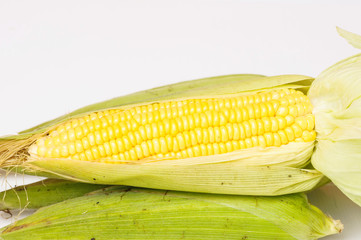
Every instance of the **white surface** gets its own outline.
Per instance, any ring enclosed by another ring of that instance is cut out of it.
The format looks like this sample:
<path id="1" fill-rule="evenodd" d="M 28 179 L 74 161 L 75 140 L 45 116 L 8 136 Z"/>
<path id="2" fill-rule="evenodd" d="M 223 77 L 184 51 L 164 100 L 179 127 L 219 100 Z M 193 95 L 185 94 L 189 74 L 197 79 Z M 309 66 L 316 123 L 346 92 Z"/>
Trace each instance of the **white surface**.
<path id="1" fill-rule="evenodd" d="M 339 26 L 357 33 L 361 33 L 361 3 L 353 1 L 265 1 L 207 0 L 169 1 L 151 0 L 137 1 L 133 0 L 83 1 L 26 1 L 0 0 L 0 106 L 2 114 L 0 120 L 0 135 L 9 134 L 25 129 L 85 105 L 140 90 L 180 81 L 210 76 L 239 73 L 254 73 L 268 75 L 295 73 L 316 76 L 325 68 L 340 60 L 358 52 L 337 35 L 335 27 Z M 324 239 L 361 239 L 361 215 L 360 208 L 349 202 L 339 191 L 326 189 L 312 195 L 311 201 L 336 218 L 341 218 L 345 225 L 345 231 L 340 235 Z M 0 225 L 5 223 L 0 216 Z"/>

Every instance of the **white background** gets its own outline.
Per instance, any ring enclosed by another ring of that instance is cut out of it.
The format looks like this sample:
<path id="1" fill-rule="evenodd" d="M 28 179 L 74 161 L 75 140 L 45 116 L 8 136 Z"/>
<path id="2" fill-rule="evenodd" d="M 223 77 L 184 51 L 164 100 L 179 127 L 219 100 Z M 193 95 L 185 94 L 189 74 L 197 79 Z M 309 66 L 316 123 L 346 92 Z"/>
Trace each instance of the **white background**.
<path id="1" fill-rule="evenodd" d="M 71 111 L 85 105 L 140 90 L 180 81 L 218 75 L 240 73 L 252 73 L 268 75 L 289 74 L 303 74 L 315 77 L 323 70 L 334 63 L 358 52 L 337 35 L 335 26 L 361 34 L 361 4 L 356 1 L 282 1 L 202 0 L 164 1 L 159 0 L 69 1 L 28 1 L 0 0 L 0 135 L 12 134 Z M 324 239 L 361 239 L 361 208 L 349 201 L 334 186 L 329 185 L 311 194 L 310 201 L 334 217 L 343 221 L 345 229 L 342 234 Z M 0 226 L 10 222 L 0 217 Z M 18 185 L 23 183 L 23 177 L 16 179 Z M 2 182 L 0 191 L 8 187 Z M 10 183 L 14 183 L 15 179 L 9 178 Z"/>

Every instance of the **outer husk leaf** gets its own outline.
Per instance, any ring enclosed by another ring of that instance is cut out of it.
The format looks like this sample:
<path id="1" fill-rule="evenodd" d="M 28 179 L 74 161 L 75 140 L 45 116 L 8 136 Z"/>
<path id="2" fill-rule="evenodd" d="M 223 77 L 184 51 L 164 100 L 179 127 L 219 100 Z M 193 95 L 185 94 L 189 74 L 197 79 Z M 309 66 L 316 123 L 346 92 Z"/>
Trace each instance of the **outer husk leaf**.
<path id="1" fill-rule="evenodd" d="M 347 40 L 352 46 L 356 48 L 361 49 L 361 36 L 345 30 L 341 28 L 337 27 L 337 30 L 340 35 L 341 36 Z"/>
<path id="2" fill-rule="evenodd" d="M 19 186 L 15 188 L 10 189 L 6 191 L 0 192 L 0 210 L 27 209 L 37 209 L 41 207 L 46 206 L 63 201 L 67 199 L 78 197 L 95 190 L 100 189 L 105 187 L 105 185 L 88 184 L 57 179 L 46 179 L 41 181 L 30 184 L 23 186 Z"/>
<path id="3" fill-rule="evenodd" d="M 324 236 L 340 232 L 343 228 L 341 223 L 326 216 L 318 209 L 308 203 L 304 194 L 298 194 L 275 197 L 256 197 L 203 194 L 140 189 L 120 187 L 104 193 L 98 192 L 90 195 L 68 200 L 51 206 L 42 208 L 32 215 L 8 227 L 1 229 L 1 239 L 7 240 L 26 239 L 155 239 L 258 239 L 264 240 L 273 239 L 317 239 Z"/>
<path id="4" fill-rule="evenodd" d="M 313 149 L 313 143 L 300 143 L 305 146 L 301 149 L 296 142 L 285 146 L 264 149 L 258 148 L 242 150 L 241 151 L 207 157 L 201 157 L 176 160 L 168 160 L 149 162 L 139 162 L 131 164 L 113 164 L 62 159 L 37 159 L 25 163 L 33 169 L 38 169 L 42 171 L 48 171 L 53 174 L 75 181 L 81 181 L 90 183 L 123 185 L 184 191 L 231 194 L 256 195 L 279 195 L 298 192 L 308 191 L 325 182 L 324 175 L 315 170 L 298 168 L 307 165 Z"/>
<path id="5" fill-rule="evenodd" d="M 63 178 L 91 183 L 106 184 L 116 184 L 165 189 L 233 194 L 276 195 L 310 190 L 324 181 L 322 174 L 314 170 L 298 170 L 307 165 L 315 144 L 311 143 L 290 144 L 277 148 L 258 149 L 258 148 L 236 151 L 232 153 L 205 157 L 191 158 L 176 160 L 163 160 L 155 159 L 118 164 L 114 164 L 95 162 L 87 162 L 65 159 L 52 159 L 29 157 L 19 160 L 25 163 L 20 163 L 28 172 L 33 170 L 52 174 Z M 23 137 L 33 134 L 31 138 L 65 120 L 80 116 L 86 113 L 111 108 L 126 108 L 130 106 L 159 101 L 192 98 L 207 98 L 232 94 L 245 94 L 262 90 L 281 88 L 293 88 L 306 92 L 314 79 L 299 75 L 288 75 L 269 77 L 264 77 L 256 75 L 229 75 L 180 83 L 149 90 L 114 99 L 80 109 L 70 114 L 25 131 L 14 137 L 9 137 L 5 141 L 21 143 L 19 151 L 26 149 Z"/>
<path id="6" fill-rule="evenodd" d="M 308 95 L 314 106 L 314 113 L 316 121 L 317 143 L 315 152 L 312 157 L 312 163 L 315 168 L 320 171 L 333 181 L 345 194 L 358 204 L 361 205 L 361 105 L 361 54 L 348 58 L 334 65 L 319 75 L 311 86 Z M 342 35 L 354 45 L 361 39 L 361 36 L 341 31 Z"/>

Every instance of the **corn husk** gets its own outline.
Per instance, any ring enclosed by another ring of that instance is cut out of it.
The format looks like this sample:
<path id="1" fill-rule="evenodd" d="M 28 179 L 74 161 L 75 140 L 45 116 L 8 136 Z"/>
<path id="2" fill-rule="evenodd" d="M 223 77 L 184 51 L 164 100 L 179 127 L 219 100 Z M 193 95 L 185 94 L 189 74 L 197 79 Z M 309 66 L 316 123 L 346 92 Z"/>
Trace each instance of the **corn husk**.
<path id="1" fill-rule="evenodd" d="M 46 179 L 41 181 L 30 184 L 24 186 L 20 186 L 10 189 L 6 191 L 0 192 L 0 211 L 9 210 L 35 209 L 46 206 L 63 201 L 69 199 L 81 196 L 85 194 L 105 187 L 105 185 L 88 184 L 58 179 Z"/>
<path id="2" fill-rule="evenodd" d="M 314 142 L 298 143 L 292 143 L 278 147 L 244 149 L 228 153 L 211 156 L 157 161 L 139 161 L 122 164 L 116 164 L 82 161 L 58 158 L 39 158 L 26 155 L 26 151 L 30 144 L 45 132 L 60 123 L 73 118 L 82 116 L 90 112 L 114 108 L 120 108 L 169 100 L 193 98 L 209 98 L 227 95 L 240 95 L 263 90 L 283 88 L 294 88 L 306 93 L 313 79 L 307 76 L 295 75 L 290 75 L 267 77 L 256 75 L 232 75 L 184 82 L 144 91 L 89 106 L 22 132 L 14 136 L 10 136 L 0 139 L 0 166 L 7 167 L 13 167 L 20 166 L 28 172 L 33 172 L 38 174 L 42 172 L 70 180 L 98 184 L 125 185 L 182 191 L 233 194 L 262 195 L 276 195 L 307 191 L 316 187 L 327 181 L 321 173 L 313 169 L 301 169 L 310 163 L 309 162 L 314 146 Z M 11 149 L 3 151 L 2 157 L 1 153 L 4 148 Z"/>
<path id="3" fill-rule="evenodd" d="M 350 198 L 361 206 L 361 54 L 359 54 L 341 61 L 332 66 L 320 74 L 313 83 L 309 91 L 308 95 L 314 107 L 313 111 L 316 121 L 317 143 L 315 152 L 312 157 L 312 163 L 314 167 L 323 173 L 328 177 Z M 353 46 L 361 49 L 361 36 L 346 31 L 338 28 L 339 33 L 349 41 Z"/>
<path id="4" fill-rule="evenodd" d="M 26 239 L 152 239 L 160 240 L 165 239 L 260 239 L 264 240 L 273 239 L 317 239 L 327 235 L 339 233 L 343 227 L 341 223 L 325 215 L 317 208 L 309 204 L 304 194 L 297 194 L 274 197 L 264 197 L 219 195 L 177 192 L 123 187 L 118 186 L 105 190 L 97 191 L 82 197 L 72 199 L 40 209 L 32 215 L 0 230 L 0 238 L 5 240 Z"/>

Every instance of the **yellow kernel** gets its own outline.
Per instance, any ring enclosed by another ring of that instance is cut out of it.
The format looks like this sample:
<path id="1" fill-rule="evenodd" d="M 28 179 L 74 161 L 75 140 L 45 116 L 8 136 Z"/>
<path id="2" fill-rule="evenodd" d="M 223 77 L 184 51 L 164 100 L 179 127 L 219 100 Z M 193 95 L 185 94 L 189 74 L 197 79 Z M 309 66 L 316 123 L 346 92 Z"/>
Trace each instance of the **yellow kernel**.
<path id="1" fill-rule="evenodd" d="M 274 115 L 275 117 L 275 113 L 274 104 L 270 101 L 266 102 L 265 104 L 267 107 L 267 116 L 273 117 Z"/>
<path id="2" fill-rule="evenodd" d="M 297 117 L 298 115 L 297 107 L 294 105 L 290 105 L 288 111 L 289 109 L 289 115 L 292 115 L 293 117 Z"/>
<path id="3" fill-rule="evenodd" d="M 206 145 L 207 149 L 208 155 L 214 155 L 214 153 L 213 144 L 208 144 Z"/>
<path id="4" fill-rule="evenodd" d="M 257 130 L 258 128 L 257 123 L 255 119 L 251 119 L 248 121 L 251 129 L 251 132 L 252 136 L 258 135 L 257 134 Z"/>
<path id="5" fill-rule="evenodd" d="M 125 147 L 122 139 L 116 139 L 116 143 L 118 150 L 119 153 L 123 153 L 125 151 Z"/>
<path id="6" fill-rule="evenodd" d="M 307 121 L 305 117 L 299 117 L 297 118 L 296 118 L 295 122 L 300 126 L 302 130 L 306 130 L 308 126 Z"/>
<path id="7" fill-rule="evenodd" d="M 221 143 L 218 144 L 219 146 L 220 153 L 222 154 L 227 152 L 227 149 L 225 144 L 221 142 Z"/>
<path id="8" fill-rule="evenodd" d="M 240 149 L 245 149 L 246 147 L 245 140 L 241 140 L 240 142 L 239 140 Z"/>
<path id="9" fill-rule="evenodd" d="M 134 149 L 135 152 L 138 158 L 139 159 L 143 159 L 144 157 L 143 150 L 142 152 L 142 147 L 140 145 L 136 145 Z"/>
<path id="10" fill-rule="evenodd" d="M 280 135 L 281 143 L 285 145 L 286 144 L 289 142 L 286 131 L 284 130 L 280 130 L 279 132 L 278 130 L 279 137 Z"/>
<path id="11" fill-rule="evenodd" d="M 213 148 L 213 150 L 214 154 L 213 152 L 214 155 L 222 153 L 221 152 L 219 146 L 219 144 L 215 143 L 212 144 Z"/>
<path id="12" fill-rule="evenodd" d="M 257 135 L 263 135 L 264 133 L 264 127 L 263 122 L 265 122 L 261 119 L 258 119 L 256 120 L 257 124 Z"/>
<path id="13" fill-rule="evenodd" d="M 192 146 L 192 144 L 191 137 L 189 132 L 184 132 L 183 135 L 186 148 L 188 148 Z"/>
<path id="14" fill-rule="evenodd" d="M 296 105 L 298 114 L 300 116 L 304 115 L 305 111 L 304 107 L 302 106 L 304 105 L 298 104 Z"/>
<path id="15" fill-rule="evenodd" d="M 259 136 L 252 136 L 251 139 L 253 147 L 259 146 L 258 137 Z"/>
<path id="16" fill-rule="evenodd" d="M 223 142 L 227 142 L 229 139 L 229 135 L 226 127 L 225 126 L 221 126 L 220 129 L 221 141 Z"/>
<path id="17" fill-rule="evenodd" d="M 249 123 L 250 122 L 243 122 L 242 125 L 244 128 L 245 134 L 247 138 L 251 137 L 252 136 L 252 132 L 251 127 Z"/>
<path id="18" fill-rule="evenodd" d="M 162 153 L 161 152 L 161 148 L 160 144 L 159 139 L 154 139 L 152 140 L 154 151 L 156 154 Z"/>
<path id="19" fill-rule="evenodd" d="M 286 124 L 288 126 L 292 125 L 295 121 L 295 120 L 294 116 L 290 115 L 286 115 L 288 116 L 285 116 Z"/>
<path id="20" fill-rule="evenodd" d="M 116 140 L 111 140 L 109 143 L 111 150 L 111 152 L 114 154 L 112 155 L 117 154 L 119 153 L 118 148 L 116 142 Z"/>
<path id="21" fill-rule="evenodd" d="M 283 106 L 280 106 L 277 111 L 276 115 L 279 116 L 283 117 L 287 116 L 289 112 L 287 107 Z"/>
<path id="22" fill-rule="evenodd" d="M 247 105 L 246 107 L 248 114 L 249 119 L 254 119 L 255 117 L 255 110 L 253 105 Z"/>
<path id="23" fill-rule="evenodd" d="M 233 135 L 232 139 L 235 140 L 239 140 L 240 138 L 240 131 L 239 124 L 235 123 L 233 123 L 231 128 L 233 129 Z"/>
<path id="24" fill-rule="evenodd" d="M 100 154 L 98 148 L 95 146 L 91 148 L 91 151 L 95 160 L 99 159 L 100 158 Z"/>
<path id="25" fill-rule="evenodd" d="M 261 102 L 259 106 L 260 108 L 260 117 L 263 118 L 268 116 L 268 108 L 266 104 L 262 102 L 262 104 Z"/>
<path id="26" fill-rule="evenodd" d="M 61 145 L 60 153 L 61 157 L 68 157 L 69 156 L 69 152 L 67 147 L 68 146 L 64 145 L 62 147 Z"/>
<path id="27" fill-rule="evenodd" d="M 219 127 L 215 127 L 213 128 L 214 134 L 214 141 L 218 143 L 221 142 L 221 134 L 220 129 Z"/>
<path id="28" fill-rule="evenodd" d="M 243 121 L 245 121 L 249 120 L 249 115 L 247 109 L 243 108 L 242 108 L 241 112 L 242 110 L 242 117 Z"/>
<path id="29" fill-rule="evenodd" d="M 189 132 L 188 132 L 190 137 L 191 145 L 192 146 L 194 146 L 198 144 L 196 132 L 195 131 L 191 131 Z M 168 142 L 167 140 L 167 144 L 168 146 Z"/>
<path id="30" fill-rule="evenodd" d="M 87 160 L 91 161 L 94 160 L 94 157 L 91 150 L 89 149 L 85 151 L 85 155 L 87 159 Z"/>
<path id="31" fill-rule="evenodd" d="M 170 124 L 171 135 L 175 135 L 179 132 L 178 129 L 177 123 L 174 121 L 176 120 L 172 120 L 171 119 Z"/>
<path id="32" fill-rule="evenodd" d="M 93 122 L 95 130 L 97 130 L 101 129 L 102 124 L 100 120 L 98 119 L 94 119 Z"/>
<path id="33" fill-rule="evenodd" d="M 136 138 L 134 132 L 129 132 L 128 134 L 128 138 L 132 146 L 135 146 L 137 143 Z"/>
<path id="34" fill-rule="evenodd" d="M 279 134 L 278 133 L 274 133 L 273 137 L 274 139 L 274 146 L 278 147 L 281 146 L 281 139 Z"/>
<path id="35" fill-rule="evenodd" d="M 138 160 L 139 159 L 137 155 L 135 150 L 133 149 L 131 149 L 129 150 L 130 160 Z"/>
<path id="36" fill-rule="evenodd" d="M 274 142 L 273 133 L 268 133 L 270 132 L 266 133 L 265 132 L 264 136 L 266 143 L 267 147 L 273 146 Z"/>
<path id="37" fill-rule="evenodd" d="M 307 131 L 307 130 L 303 132 L 302 137 L 302 138 L 305 142 L 314 141 L 316 137 L 316 132 L 314 130 L 310 131 Z"/>
<path id="38" fill-rule="evenodd" d="M 314 115 L 309 114 L 309 115 L 306 116 L 307 126 L 307 130 L 311 131 L 312 130 L 314 129 L 315 125 L 315 120 Z"/>
<path id="39" fill-rule="evenodd" d="M 232 144 L 232 148 L 235 150 L 239 150 L 240 148 L 239 142 L 237 141 L 233 141 L 231 142 Z"/>
<path id="40" fill-rule="evenodd" d="M 94 134 L 95 138 L 95 142 L 98 146 L 99 145 L 103 144 L 104 141 L 103 140 L 100 132 L 99 131 L 95 131 Z"/>
<path id="41" fill-rule="evenodd" d="M 99 146 L 98 147 L 98 151 L 101 157 L 103 158 L 107 156 L 106 153 L 104 146 L 105 145 L 101 145 Z"/>
<path id="42" fill-rule="evenodd" d="M 256 104 L 253 106 L 254 110 L 255 118 L 257 119 L 261 118 L 261 109 L 259 105 L 260 104 Z"/>
<path id="43" fill-rule="evenodd" d="M 249 138 L 247 138 L 243 141 L 245 141 L 246 148 L 250 148 L 253 147 L 253 143 L 251 139 Z"/>
<path id="44" fill-rule="evenodd" d="M 264 118 L 261 120 L 263 120 L 263 124 L 264 132 L 271 132 L 272 130 L 272 125 L 271 121 L 269 117 Z"/>
<path id="45" fill-rule="evenodd" d="M 76 153 L 77 151 L 76 152 L 76 147 L 74 142 L 72 142 L 68 144 L 67 147 L 70 155 L 72 155 Z"/>
<path id="46" fill-rule="evenodd" d="M 161 153 L 165 154 L 169 151 L 167 145 L 166 139 L 164 137 L 160 137 L 162 138 L 159 138 L 160 150 Z"/>
<path id="47" fill-rule="evenodd" d="M 152 140 L 149 140 L 146 142 L 150 153 L 150 155 L 154 155 L 155 153 Z"/>
<path id="48" fill-rule="evenodd" d="M 59 147 L 56 147 L 52 149 L 52 157 L 57 158 L 61 157 L 61 152 Z"/>
<path id="49" fill-rule="evenodd" d="M 265 148 L 267 147 L 267 145 L 265 137 L 261 135 L 262 136 L 258 136 L 258 143 L 260 147 Z"/>
<path id="50" fill-rule="evenodd" d="M 225 142 L 227 143 L 223 143 L 225 144 L 226 152 L 232 152 L 234 150 L 233 147 L 232 142 Z"/>
<path id="51" fill-rule="evenodd" d="M 201 156 L 206 156 L 207 154 L 207 148 L 205 144 L 200 144 L 202 145 L 199 145 L 201 153 Z"/>
<path id="52" fill-rule="evenodd" d="M 149 147 L 148 149 L 148 144 L 146 142 L 142 142 L 140 146 L 144 157 L 145 158 L 150 156 Z"/>
<path id="53" fill-rule="evenodd" d="M 64 131 L 64 132 L 60 134 L 60 139 L 62 143 L 66 143 L 68 141 L 68 137 L 67 132 Z"/>
<path id="54" fill-rule="evenodd" d="M 298 138 L 302 136 L 302 131 L 301 127 L 297 124 L 293 124 L 291 127 L 293 131 L 295 138 Z"/>
<path id="55" fill-rule="evenodd" d="M 284 129 L 287 125 L 285 118 L 277 116 L 276 118 L 278 123 L 278 127 L 280 130 Z"/>
<path id="56" fill-rule="evenodd" d="M 106 155 L 109 156 L 113 155 L 110 144 L 109 142 L 105 142 L 107 143 L 103 143 L 105 144 L 103 145 L 105 150 Z"/>
<path id="57" fill-rule="evenodd" d="M 295 136 L 295 135 L 292 128 L 291 127 L 287 127 L 286 129 L 285 127 L 285 132 L 287 136 L 288 141 L 290 142 L 294 140 Z"/>
<path id="58" fill-rule="evenodd" d="M 270 120 L 271 122 L 271 131 L 273 132 L 277 132 L 279 129 L 278 122 L 277 118 L 272 117 Z"/>
<path id="59" fill-rule="evenodd" d="M 77 126 L 74 130 L 76 138 L 76 139 L 80 139 L 84 136 L 82 128 L 83 127 Z"/>
<path id="60" fill-rule="evenodd" d="M 124 144 L 125 149 L 127 150 L 131 149 L 132 145 L 129 138 L 126 136 L 125 135 L 122 139 Z"/>
<path id="61" fill-rule="evenodd" d="M 159 138 L 160 136 L 158 127 L 157 123 L 153 123 L 155 122 L 151 123 L 151 126 L 152 138 Z"/>

